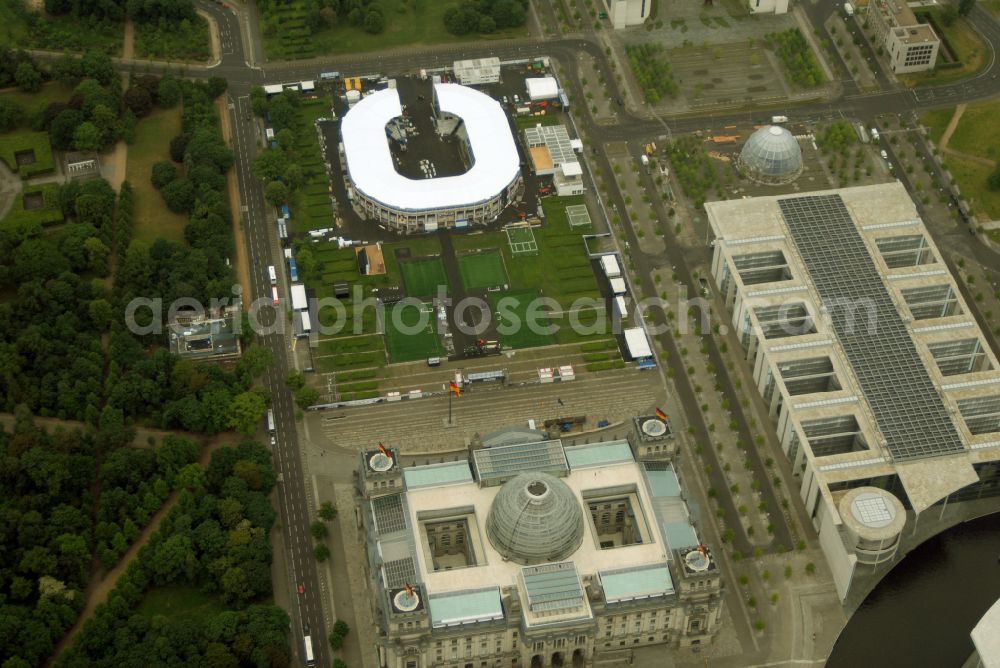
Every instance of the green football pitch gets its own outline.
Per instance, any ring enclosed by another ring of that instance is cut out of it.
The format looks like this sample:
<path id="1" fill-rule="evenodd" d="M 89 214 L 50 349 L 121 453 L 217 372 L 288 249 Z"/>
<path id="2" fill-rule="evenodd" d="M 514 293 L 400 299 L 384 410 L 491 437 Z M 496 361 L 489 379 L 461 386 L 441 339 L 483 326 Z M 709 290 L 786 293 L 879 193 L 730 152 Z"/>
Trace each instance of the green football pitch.
<path id="1" fill-rule="evenodd" d="M 412 260 L 401 262 L 400 267 L 407 296 L 412 297 L 432 297 L 437 295 L 438 285 L 447 287 L 448 283 L 443 264 L 439 258 Z"/>
<path id="2" fill-rule="evenodd" d="M 508 284 L 508 278 L 504 269 L 501 253 L 494 251 L 462 255 L 457 258 L 462 281 L 466 289 L 478 289 L 501 286 Z"/>
<path id="3" fill-rule="evenodd" d="M 437 319 L 431 304 L 425 302 L 419 306 L 411 302 L 402 302 L 386 309 L 385 316 L 384 331 L 391 362 L 402 362 L 418 360 L 442 355 L 444 351 L 437 333 Z"/>
<path id="4" fill-rule="evenodd" d="M 523 289 L 491 293 L 488 298 L 497 327 L 499 340 L 504 347 L 515 348 L 526 348 L 553 344 L 554 340 L 551 334 L 533 330 L 526 317 L 529 304 L 539 295 L 536 289 Z M 544 327 L 549 324 L 549 320 L 539 317 L 536 326 Z M 498 310 L 501 315 L 497 315 Z"/>

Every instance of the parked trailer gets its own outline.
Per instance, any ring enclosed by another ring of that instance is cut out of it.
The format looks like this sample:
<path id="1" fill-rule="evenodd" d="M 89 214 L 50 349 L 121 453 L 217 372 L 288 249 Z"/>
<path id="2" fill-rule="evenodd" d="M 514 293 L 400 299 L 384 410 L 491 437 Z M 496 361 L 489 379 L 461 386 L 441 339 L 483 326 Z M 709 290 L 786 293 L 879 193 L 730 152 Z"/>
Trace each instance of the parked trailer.
<path id="1" fill-rule="evenodd" d="M 860 141 L 865 144 L 870 143 L 871 139 L 868 132 L 863 123 L 856 123 L 855 128 Z"/>

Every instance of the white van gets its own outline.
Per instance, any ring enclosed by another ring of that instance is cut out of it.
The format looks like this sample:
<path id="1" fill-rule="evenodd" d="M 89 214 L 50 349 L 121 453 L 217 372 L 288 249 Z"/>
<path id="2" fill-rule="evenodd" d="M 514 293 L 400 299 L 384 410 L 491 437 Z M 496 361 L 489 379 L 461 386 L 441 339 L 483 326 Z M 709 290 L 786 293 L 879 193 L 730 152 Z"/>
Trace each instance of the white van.
<path id="1" fill-rule="evenodd" d="M 271 264 L 268 268 L 268 274 L 270 282 L 273 286 L 277 284 L 277 277 L 275 267 Z"/>

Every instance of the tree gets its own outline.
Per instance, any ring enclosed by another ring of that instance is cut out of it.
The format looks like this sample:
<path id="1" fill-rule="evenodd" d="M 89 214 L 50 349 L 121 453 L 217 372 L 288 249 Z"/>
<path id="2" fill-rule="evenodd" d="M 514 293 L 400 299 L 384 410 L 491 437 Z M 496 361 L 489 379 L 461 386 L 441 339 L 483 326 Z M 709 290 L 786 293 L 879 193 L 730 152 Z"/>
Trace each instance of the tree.
<path id="1" fill-rule="evenodd" d="M 954 4 L 946 3 L 941 13 L 941 21 L 946 26 L 952 26 L 959 16 L 959 9 Z"/>
<path id="2" fill-rule="evenodd" d="M 184 213 L 193 210 L 195 199 L 195 189 L 193 184 L 189 179 L 182 177 L 172 181 L 162 188 L 161 194 L 165 202 L 170 210 L 176 213 Z"/>
<path id="3" fill-rule="evenodd" d="M 82 151 L 95 151 L 102 147 L 100 130 L 91 122 L 82 122 L 73 133 L 73 148 Z"/>
<path id="4" fill-rule="evenodd" d="M 972 10 L 975 6 L 977 0 L 959 0 L 958 11 L 959 15 L 963 16 L 967 16 Z"/>
<path id="5" fill-rule="evenodd" d="M 328 534 L 328 530 L 324 522 L 318 520 L 311 523 L 310 527 L 310 531 L 315 540 L 322 540 L 326 538 Z"/>
<path id="6" fill-rule="evenodd" d="M 88 50 L 81 59 L 81 67 L 83 75 L 94 79 L 104 86 L 109 85 L 115 76 L 114 66 L 110 56 L 102 52 L 95 50 Z"/>
<path id="7" fill-rule="evenodd" d="M 81 77 L 83 72 L 81 61 L 77 58 L 68 54 L 64 54 L 57 59 L 52 65 L 51 70 L 51 76 L 68 87 L 74 86 Z"/>
<path id="8" fill-rule="evenodd" d="M 15 72 L 15 81 L 22 90 L 28 92 L 37 92 L 41 87 L 43 80 L 42 75 L 30 61 L 23 61 L 17 68 Z"/>
<path id="9" fill-rule="evenodd" d="M 266 200 L 276 208 L 287 202 L 289 193 L 286 185 L 279 181 L 272 181 L 265 186 L 264 195 Z"/>
<path id="10" fill-rule="evenodd" d="M 337 650 L 342 649 L 344 642 L 344 635 L 334 630 L 329 634 L 329 642 L 332 649 Z"/>
<path id="11" fill-rule="evenodd" d="M 160 106 L 167 109 L 174 107 L 180 100 L 182 96 L 182 90 L 178 81 L 171 76 L 163 76 L 159 83 L 157 98 Z"/>
<path id="12" fill-rule="evenodd" d="M 95 236 L 87 239 L 83 244 L 87 259 L 89 269 L 96 274 L 100 276 L 106 275 L 108 268 L 108 258 L 110 254 L 110 250 L 99 237 Z"/>
<path id="13" fill-rule="evenodd" d="M 177 163 L 182 163 L 186 152 L 187 146 L 190 140 L 190 136 L 186 134 L 181 134 L 171 139 L 169 146 L 169 149 L 171 160 Z"/>
<path id="14" fill-rule="evenodd" d="M 317 544 L 314 548 L 314 555 L 317 561 L 322 562 L 326 561 L 330 555 L 330 551 L 328 547 L 324 544 Z"/>
<path id="15" fill-rule="evenodd" d="M 287 151 L 293 148 L 295 143 L 295 136 L 291 129 L 287 128 L 283 128 L 275 134 L 275 139 L 283 150 Z"/>
<path id="16" fill-rule="evenodd" d="M 151 183 L 156 189 L 161 189 L 177 178 L 177 170 L 173 162 L 167 161 L 159 161 L 153 165 L 151 177 Z"/>
<path id="17" fill-rule="evenodd" d="M 1000 166 L 997 166 L 988 178 L 987 183 L 989 189 L 993 191 L 1000 191 Z"/>
<path id="18" fill-rule="evenodd" d="M 110 304 L 105 299 L 96 299 L 91 301 L 88 307 L 88 312 L 98 331 L 107 331 L 110 325 L 114 312 Z"/>
<path id="19" fill-rule="evenodd" d="M 64 109 L 55 117 L 50 126 L 49 133 L 52 146 L 59 150 L 70 150 L 73 146 L 74 133 L 84 120 L 83 114 L 79 110 L 73 109 Z"/>
<path id="20" fill-rule="evenodd" d="M 337 515 L 337 509 L 330 501 L 324 501 L 320 507 L 318 513 L 321 518 L 328 521 L 335 519 Z"/>
<path id="21" fill-rule="evenodd" d="M 295 394 L 295 399 L 298 406 L 303 409 L 313 405 L 319 400 L 319 392 L 314 388 L 306 386 L 299 389 Z"/>
<path id="22" fill-rule="evenodd" d="M 294 391 L 301 389 L 305 384 L 305 377 L 300 371 L 292 369 L 286 378 L 286 385 Z"/>
<path id="23" fill-rule="evenodd" d="M 228 426 L 248 436 L 253 434 L 263 417 L 267 408 L 264 399 L 259 393 L 248 391 L 237 395 L 232 401 L 229 408 Z"/>
<path id="24" fill-rule="evenodd" d="M 364 20 L 364 28 L 367 33 L 372 34 L 378 34 L 382 32 L 385 26 L 385 20 L 380 10 L 375 9 L 376 5 L 370 5 L 371 9 L 366 13 Z"/>
<path id="25" fill-rule="evenodd" d="M 145 87 L 133 86 L 125 93 L 123 100 L 126 107 L 131 110 L 138 117 L 142 117 L 149 113 L 152 107 L 152 98 L 149 91 Z"/>
<path id="26" fill-rule="evenodd" d="M 0 96 L 0 132 L 5 132 L 19 125 L 24 116 L 24 110 L 18 103 L 11 99 Z"/>
<path id="27" fill-rule="evenodd" d="M 209 78 L 206 85 L 209 96 L 212 100 L 225 93 L 228 87 L 228 83 L 226 79 L 222 77 L 214 76 Z"/>
<path id="28" fill-rule="evenodd" d="M 256 157 L 253 163 L 253 172 L 261 181 L 270 182 L 278 180 L 283 174 L 288 167 L 288 157 L 284 151 L 270 149 L 262 152 Z"/>
<path id="29" fill-rule="evenodd" d="M 345 637 L 349 634 L 350 628 L 348 624 L 342 620 L 338 619 L 335 623 L 333 627 L 332 632 Z"/>
<path id="30" fill-rule="evenodd" d="M 478 33 L 487 34 L 494 32 L 496 29 L 496 22 L 491 16 L 485 15 L 480 18 L 478 26 Z"/>

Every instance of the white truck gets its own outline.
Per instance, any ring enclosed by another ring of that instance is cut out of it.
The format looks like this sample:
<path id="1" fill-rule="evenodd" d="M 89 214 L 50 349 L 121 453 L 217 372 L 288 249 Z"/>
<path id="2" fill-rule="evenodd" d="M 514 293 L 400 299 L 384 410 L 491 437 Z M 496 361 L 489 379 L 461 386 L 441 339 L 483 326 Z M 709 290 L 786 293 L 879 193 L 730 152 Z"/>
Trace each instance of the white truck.
<path id="1" fill-rule="evenodd" d="M 788 117 L 781 115 L 776 115 L 771 118 L 772 124 L 779 124 L 788 122 Z"/>
<path id="2" fill-rule="evenodd" d="M 640 160 L 642 165 L 647 168 L 649 167 L 649 157 L 645 154 L 644 154 L 640 156 Z"/>
<path id="3" fill-rule="evenodd" d="M 876 127 L 872 126 L 870 133 L 871 137 L 874 142 L 879 142 L 880 136 L 879 132 Z"/>
<path id="4" fill-rule="evenodd" d="M 854 16 L 855 10 L 853 5 L 849 2 L 843 4 L 843 9 L 845 16 L 849 18 Z"/>

